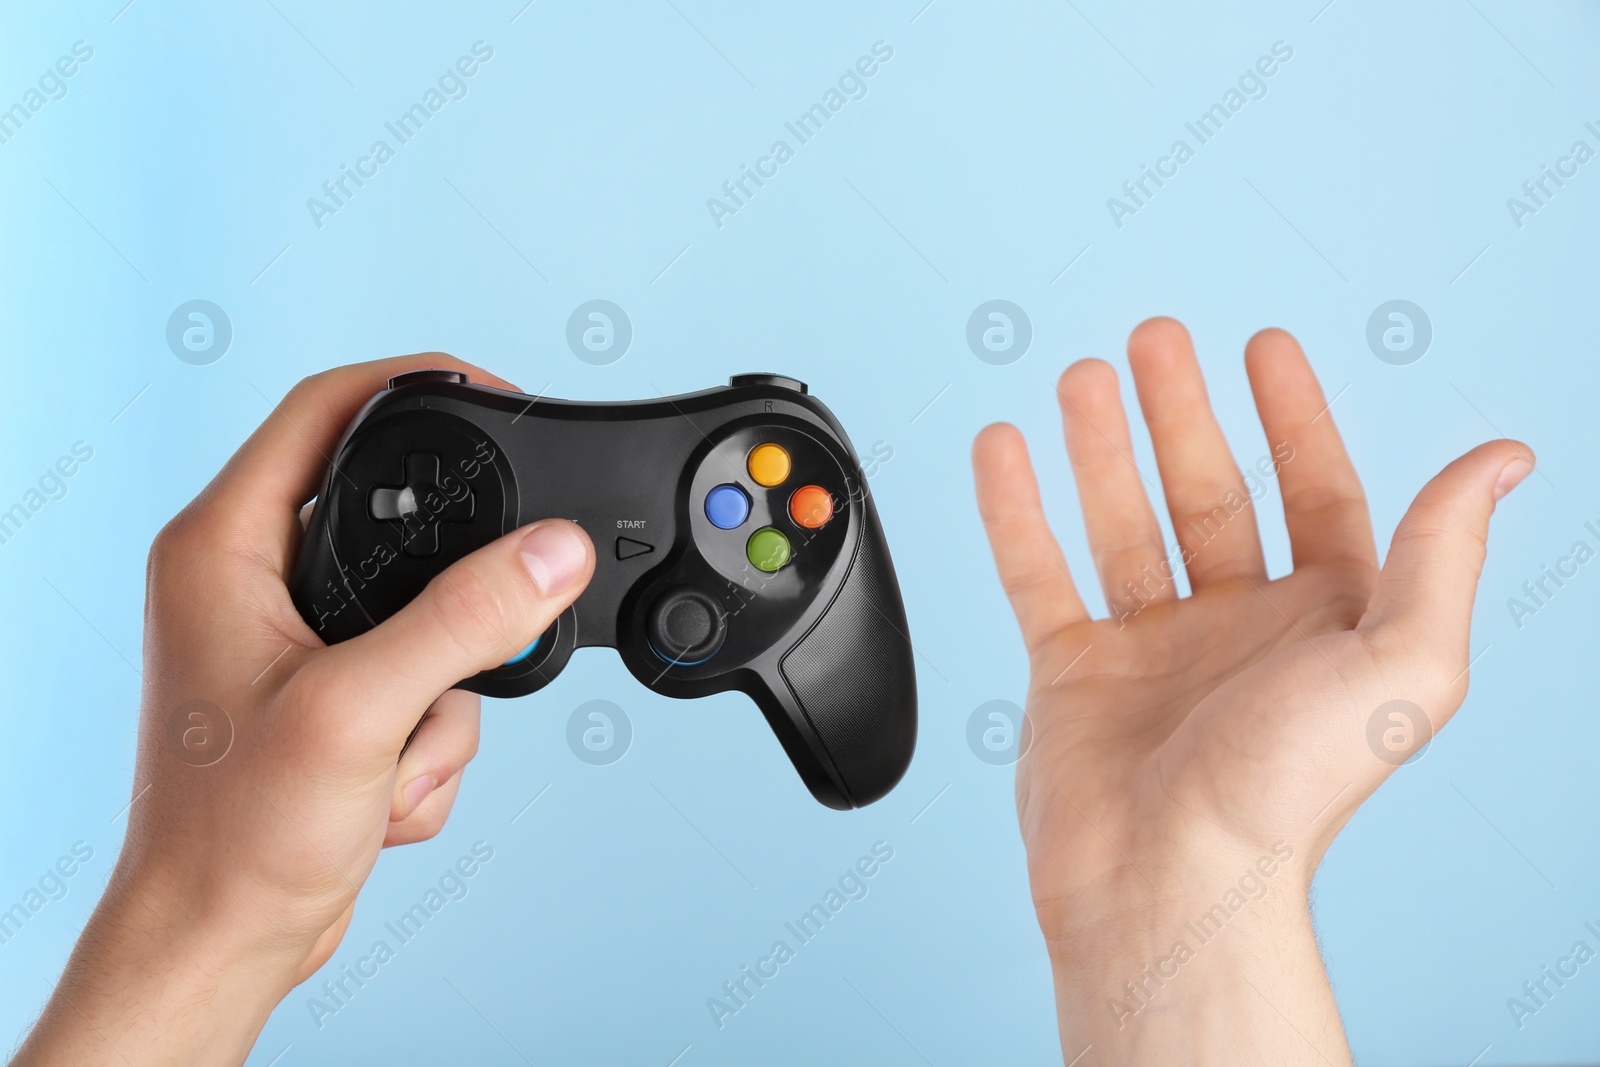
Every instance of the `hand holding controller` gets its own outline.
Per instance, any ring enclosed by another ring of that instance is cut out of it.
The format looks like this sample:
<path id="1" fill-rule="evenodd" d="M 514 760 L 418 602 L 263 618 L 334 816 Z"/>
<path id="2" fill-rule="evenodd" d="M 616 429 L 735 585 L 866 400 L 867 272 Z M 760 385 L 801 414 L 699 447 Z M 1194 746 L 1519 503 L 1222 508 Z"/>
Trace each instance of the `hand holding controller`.
<path id="1" fill-rule="evenodd" d="M 658 693 L 685 698 L 738 689 L 755 699 L 813 796 L 842 810 L 872 802 L 891 790 L 909 764 L 916 732 L 914 667 L 903 607 L 879 521 L 845 432 L 801 382 L 773 375 L 737 375 L 728 386 L 681 396 L 623 403 L 586 403 L 539 398 L 470 383 L 460 370 L 422 370 L 394 377 L 352 422 L 336 452 L 290 583 L 295 605 L 314 630 L 331 644 L 365 632 L 402 608 L 452 562 L 540 515 L 569 516 L 590 534 L 599 556 L 589 588 L 546 632 L 499 667 L 462 681 L 461 688 L 496 697 L 528 694 L 551 682 L 577 646 L 612 646 L 636 678 Z"/>

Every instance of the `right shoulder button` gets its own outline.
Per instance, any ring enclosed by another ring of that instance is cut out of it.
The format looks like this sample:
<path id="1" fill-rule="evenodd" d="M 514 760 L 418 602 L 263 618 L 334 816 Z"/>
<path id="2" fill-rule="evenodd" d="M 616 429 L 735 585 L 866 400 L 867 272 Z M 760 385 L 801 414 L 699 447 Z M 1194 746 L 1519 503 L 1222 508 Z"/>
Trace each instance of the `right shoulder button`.
<path id="1" fill-rule="evenodd" d="M 729 380 L 730 387 L 760 386 L 765 385 L 790 389 L 803 394 L 809 393 L 806 383 L 790 377 L 769 373 L 750 373 L 731 376 Z"/>

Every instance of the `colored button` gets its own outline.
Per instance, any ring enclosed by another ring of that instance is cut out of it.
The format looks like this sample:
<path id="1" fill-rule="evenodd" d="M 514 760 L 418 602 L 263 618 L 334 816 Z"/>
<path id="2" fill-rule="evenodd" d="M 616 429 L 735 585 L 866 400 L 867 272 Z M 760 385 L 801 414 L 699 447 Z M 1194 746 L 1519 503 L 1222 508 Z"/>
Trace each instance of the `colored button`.
<path id="1" fill-rule="evenodd" d="M 792 552 L 789 540 L 782 532 L 771 527 L 765 527 L 752 534 L 747 543 L 747 557 L 750 563 L 759 570 L 768 573 L 776 572 L 790 560 Z"/>
<path id="2" fill-rule="evenodd" d="M 747 464 L 749 473 L 753 480 L 764 487 L 776 486 L 787 480 L 791 467 L 790 458 L 786 450 L 780 446 L 769 442 L 759 445 L 749 453 Z"/>
<path id="3" fill-rule="evenodd" d="M 734 529 L 745 521 L 750 511 L 750 498 L 738 485 L 723 484 L 715 487 L 707 494 L 705 505 L 705 513 L 711 523 L 721 529 Z"/>
<path id="4" fill-rule="evenodd" d="M 789 515 L 798 526 L 810 529 L 822 528 L 833 516 L 833 499 L 828 491 L 818 485 L 807 485 L 795 491 L 789 500 Z"/>
<path id="5" fill-rule="evenodd" d="M 509 659 L 505 662 L 504 666 L 508 666 L 520 663 L 527 659 L 538 647 L 542 640 L 542 635 L 537 638 L 525 648 Z"/>

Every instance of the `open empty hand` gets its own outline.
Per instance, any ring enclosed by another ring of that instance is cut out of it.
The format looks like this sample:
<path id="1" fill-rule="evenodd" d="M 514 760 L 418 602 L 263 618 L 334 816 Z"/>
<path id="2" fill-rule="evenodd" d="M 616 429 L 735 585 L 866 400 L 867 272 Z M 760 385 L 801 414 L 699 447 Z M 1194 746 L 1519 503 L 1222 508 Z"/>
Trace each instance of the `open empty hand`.
<path id="1" fill-rule="evenodd" d="M 1048 527 L 1022 435 L 1008 424 L 987 427 L 973 448 L 980 510 L 1030 657 L 1030 747 L 1018 764 L 1016 792 L 1034 899 L 1055 969 L 1064 1052 L 1069 1059 L 1091 1043 L 1098 1062 L 1341 1063 L 1349 1056 L 1310 926 L 1306 894 L 1327 845 L 1360 804 L 1453 714 L 1466 695 L 1470 617 L 1491 514 L 1500 498 L 1532 470 L 1532 454 L 1516 441 L 1487 442 L 1453 462 L 1422 489 L 1400 524 L 1381 569 L 1363 493 L 1316 378 L 1293 337 L 1270 329 L 1251 338 L 1244 358 L 1266 440 L 1263 461 L 1242 473 L 1212 413 L 1189 335 L 1175 320 L 1153 319 L 1135 329 L 1127 350 L 1177 544 L 1168 547 L 1137 468 L 1114 369 L 1095 359 L 1073 364 L 1057 389 L 1084 521 L 1110 618 L 1094 620 Z M 1280 579 L 1267 577 L 1253 503 L 1275 477 L 1280 489 L 1295 568 Z M 1186 572 L 1193 595 L 1179 597 L 1177 571 Z"/>

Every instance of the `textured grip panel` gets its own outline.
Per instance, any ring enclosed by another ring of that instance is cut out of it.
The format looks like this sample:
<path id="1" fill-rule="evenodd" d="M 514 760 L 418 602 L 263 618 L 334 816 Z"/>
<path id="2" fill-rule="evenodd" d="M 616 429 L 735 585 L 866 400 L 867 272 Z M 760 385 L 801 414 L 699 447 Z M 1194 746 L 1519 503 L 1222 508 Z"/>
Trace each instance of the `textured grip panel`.
<path id="1" fill-rule="evenodd" d="M 860 551 L 839 594 L 822 619 L 781 661 L 780 671 L 832 759 L 856 807 L 883 797 L 899 780 L 909 764 L 916 741 L 916 695 L 913 656 L 898 588 L 881 534 L 875 521 L 869 522 Z"/>

